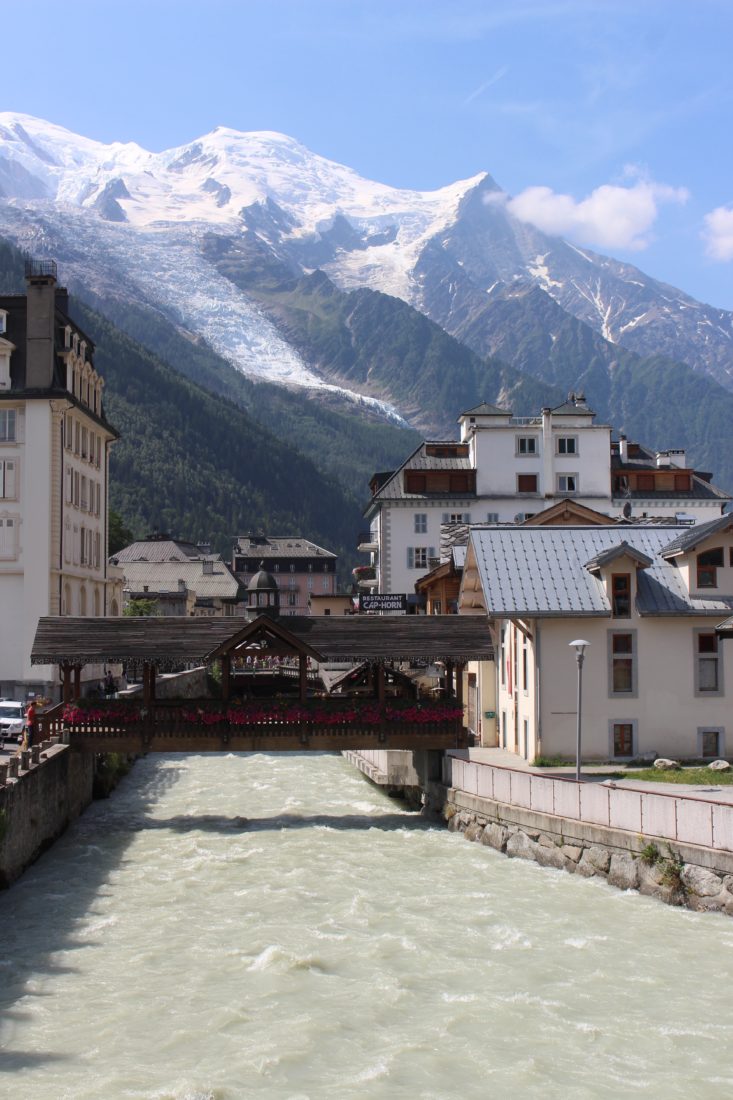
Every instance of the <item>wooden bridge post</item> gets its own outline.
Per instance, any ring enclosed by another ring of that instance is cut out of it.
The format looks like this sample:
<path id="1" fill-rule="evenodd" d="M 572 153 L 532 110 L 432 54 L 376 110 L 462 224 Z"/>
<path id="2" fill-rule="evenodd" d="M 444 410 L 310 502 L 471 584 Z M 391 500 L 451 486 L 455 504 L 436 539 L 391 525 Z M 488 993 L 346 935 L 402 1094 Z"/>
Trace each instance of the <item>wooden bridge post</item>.
<path id="1" fill-rule="evenodd" d="M 307 698 L 307 663 L 308 657 L 302 653 L 299 656 L 299 696 L 301 702 L 305 702 Z"/>
<path id="2" fill-rule="evenodd" d="M 454 664 L 452 660 L 446 660 L 445 664 L 446 672 L 446 696 L 451 697 L 455 695 L 454 686 Z"/>
<path id="3" fill-rule="evenodd" d="M 228 652 L 221 656 L 221 669 L 222 697 L 225 702 L 229 702 L 231 687 L 231 656 Z"/>
<path id="4" fill-rule="evenodd" d="M 383 664 L 380 663 L 377 667 L 377 697 L 380 704 L 383 704 L 385 700 L 385 670 Z"/>
<path id="5" fill-rule="evenodd" d="M 143 702 L 145 707 L 148 708 L 155 702 L 155 682 L 156 672 L 155 665 L 150 662 L 145 662 L 143 666 Z"/>
<path id="6" fill-rule="evenodd" d="M 74 664 L 73 669 L 73 691 L 75 699 L 79 699 L 81 695 L 80 679 L 82 666 L 79 664 Z"/>
<path id="7" fill-rule="evenodd" d="M 455 686 L 455 695 L 457 703 L 462 706 L 464 693 L 463 688 L 463 675 L 465 666 L 465 662 L 457 662 L 455 670 L 456 683 Z"/>
<path id="8" fill-rule="evenodd" d="M 66 704 L 70 703 L 72 699 L 71 665 L 65 662 L 60 667 L 60 673 L 62 681 L 62 701 Z"/>

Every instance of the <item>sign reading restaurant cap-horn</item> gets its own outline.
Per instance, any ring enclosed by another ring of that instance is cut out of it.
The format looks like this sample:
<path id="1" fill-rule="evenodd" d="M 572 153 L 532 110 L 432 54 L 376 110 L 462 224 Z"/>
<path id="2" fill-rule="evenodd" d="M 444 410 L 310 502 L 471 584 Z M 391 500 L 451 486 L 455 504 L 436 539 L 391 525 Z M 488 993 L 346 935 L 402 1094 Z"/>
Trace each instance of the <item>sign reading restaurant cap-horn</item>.
<path id="1" fill-rule="evenodd" d="M 381 593 L 379 594 L 361 594 L 359 597 L 359 610 L 364 612 L 369 611 L 407 611 L 407 594 L 399 594 Z"/>

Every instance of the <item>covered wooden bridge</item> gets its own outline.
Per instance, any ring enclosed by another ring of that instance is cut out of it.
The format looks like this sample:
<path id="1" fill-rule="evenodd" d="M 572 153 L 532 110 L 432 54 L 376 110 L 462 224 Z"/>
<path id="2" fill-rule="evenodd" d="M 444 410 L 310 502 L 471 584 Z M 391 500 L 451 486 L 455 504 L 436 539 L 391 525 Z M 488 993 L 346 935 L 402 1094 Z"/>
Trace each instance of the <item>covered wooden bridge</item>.
<path id="1" fill-rule="evenodd" d="M 463 702 L 463 669 L 467 661 L 494 659 L 485 616 L 331 617 L 290 617 L 281 620 L 264 614 L 252 619 L 156 617 L 146 618 L 89 618 L 47 617 L 40 619 L 32 652 L 33 664 L 58 664 L 64 701 L 40 719 L 40 737 L 61 736 L 79 751 L 156 752 L 334 750 L 386 747 L 404 749 L 447 749 L 467 744 Z M 440 700 L 391 696 L 384 669 L 401 663 L 444 661 L 447 685 Z M 106 666 L 119 663 L 142 678 L 142 693 L 115 700 L 80 697 L 81 669 L 90 664 Z M 221 697 L 173 700 L 155 698 L 158 674 L 201 664 L 217 671 Z M 315 692 L 308 669 L 329 662 L 367 663 L 372 691 L 368 698 Z"/>

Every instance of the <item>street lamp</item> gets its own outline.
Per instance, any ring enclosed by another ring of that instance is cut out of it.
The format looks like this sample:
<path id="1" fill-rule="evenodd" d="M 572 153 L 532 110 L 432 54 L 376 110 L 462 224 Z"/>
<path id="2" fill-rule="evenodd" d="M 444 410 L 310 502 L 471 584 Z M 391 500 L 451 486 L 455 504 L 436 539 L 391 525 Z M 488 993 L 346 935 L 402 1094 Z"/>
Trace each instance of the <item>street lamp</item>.
<path id="1" fill-rule="evenodd" d="M 576 781 L 581 781 L 581 712 L 582 690 L 582 671 L 586 649 L 590 643 L 583 639 L 577 639 L 569 643 L 570 647 L 575 649 L 578 670 L 577 687 L 577 716 L 576 739 Z"/>

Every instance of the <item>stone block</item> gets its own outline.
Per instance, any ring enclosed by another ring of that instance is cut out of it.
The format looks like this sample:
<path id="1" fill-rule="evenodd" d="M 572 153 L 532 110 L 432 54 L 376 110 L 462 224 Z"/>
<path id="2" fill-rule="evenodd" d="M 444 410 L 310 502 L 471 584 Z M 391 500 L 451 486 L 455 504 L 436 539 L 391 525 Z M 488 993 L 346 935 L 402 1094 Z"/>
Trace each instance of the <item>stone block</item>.
<path id="1" fill-rule="evenodd" d="M 576 873 L 583 877 L 595 877 L 600 873 L 595 865 L 590 861 L 588 849 L 584 850 L 581 858 L 576 867 Z"/>
<path id="2" fill-rule="evenodd" d="M 598 845 L 592 845 L 586 852 L 584 856 L 596 870 L 604 874 L 608 873 L 611 859 L 611 855 L 608 850 Z"/>
<path id="3" fill-rule="evenodd" d="M 484 826 L 477 821 L 474 821 L 468 825 L 464 833 L 465 840 L 474 841 L 479 841 L 484 830 Z"/>
<path id="4" fill-rule="evenodd" d="M 682 870 L 680 877 L 682 882 L 688 893 L 700 896 L 715 896 L 721 893 L 723 885 L 720 878 L 713 872 L 701 867 L 691 864 L 686 864 Z"/>
<path id="5" fill-rule="evenodd" d="M 573 863 L 578 863 L 583 853 L 583 848 L 575 845 L 564 845 L 562 848 L 562 853 L 567 859 Z"/>
<path id="6" fill-rule="evenodd" d="M 535 858 L 538 864 L 544 867 L 551 867 L 563 870 L 566 870 L 569 862 L 560 849 L 554 843 L 551 847 L 545 846 L 540 843 L 535 847 Z"/>
<path id="7" fill-rule="evenodd" d="M 509 833 L 506 827 L 497 823 L 491 823 L 485 829 L 481 837 L 481 843 L 494 848 L 499 851 L 504 851 L 508 839 Z"/>
<path id="8" fill-rule="evenodd" d="M 720 759 L 712 762 L 708 765 L 709 769 L 716 771 L 725 771 L 730 770 L 731 766 L 729 762 L 725 760 Z"/>
<path id="9" fill-rule="evenodd" d="M 639 873 L 637 861 L 630 855 L 614 853 L 611 857 L 608 875 L 608 883 L 620 889 L 636 889 L 639 884 Z"/>
<path id="10" fill-rule="evenodd" d="M 655 759 L 653 766 L 654 768 L 660 770 L 680 770 L 681 766 L 679 762 L 675 760 L 667 758 L 660 758 Z"/>
<path id="11" fill-rule="evenodd" d="M 511 835 L 507 841 L 506 850 L 506 854 L 511 857 L 534 860 L 537 846 L 528 836 L 521 832 L 518 832 Z"/>
<path id="12" fill-rule="evenodd" d="M 687 905 L 689 908 L 699 912 L 723 912 L 727 903 L 727 896 L 726 892 L 721 892 L 716 896 L 702 896 L 687 893 Z"/>

